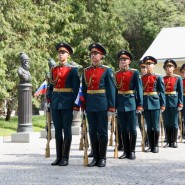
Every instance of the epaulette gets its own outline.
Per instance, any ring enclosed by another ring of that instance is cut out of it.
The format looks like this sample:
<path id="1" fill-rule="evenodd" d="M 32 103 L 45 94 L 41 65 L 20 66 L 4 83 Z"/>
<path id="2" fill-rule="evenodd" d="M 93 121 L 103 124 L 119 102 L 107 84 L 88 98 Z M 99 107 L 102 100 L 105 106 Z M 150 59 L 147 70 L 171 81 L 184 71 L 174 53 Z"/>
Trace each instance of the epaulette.
<path id="1" fill-rule="evenodd" d="M 51 67 L 54 68 L 60 66 L 60 64 L 54 64 L 56 65 Z"/>
<path id="2" fill-rule="evenodd" d="M 115 74 L 121 71 L 122 70 L 119 70 L 115 72 Z"/>
<path id="3" fill-rule="evenodd" d="M 59 64 L 54 63 L 56 64 L 52 65 L 51 69 L 57 67 Z"/>
<path id="4" fill-rule="evenodd" d="M 175 74 L 173 74 L 173 75 L 173 76 L 180 77 L 182 76 Z"/>
<path id="5" fill-rule="evenodd" d="M 111 67 L 104 65 L 102 65 L 102 66 L 102 67 L 109 68 Z"/>
<path id="6" fill-rule="evenodd" d="M 142 77 L 147 75 L 147 73 L 143 75 L 140 76 Z"/>
<path id="7" fill-rule="evenodd" d="M 138 70 L 133 68 L 129 68 L 129 69 L 134 71 L 138 71 Z"/>
<path id="8" fill-rule="evenodd" d="M 161 74 L 156 73 L 152 73 L 155 74 L 157 76 L 161 76 Z"/>
<path id="9" fill-rule="evenodd" d="M 86 70 L 92 67 L 93 66 L 89 66 L 85 68 L 83 69 Z"/>
<path id="10" fill-rule="evenodd" d="M 84 68 L 82 66 L 77 63 L 73 61 L 72 61 L 68 64 L 72 67 L 79 68 L 77 69 Z"/>
<path id="11" fill-rule="evenodd" d="M 50 71 L 52 71 L 59 66 L 59 64 L 55 64 L 57 65 L 51 67 Z"/>
<path id="12" fill-rule="evenodd" d="M 77 68 L 77 66 L 69 64 L 66 66 L 73 68 Z"/>
<path id="13" fill-rule="evenodd" d="M 74 65 L 72 65 L 68 63 L 64 66 L 76 68 L 78 68 Z M 57 64 L 51 68 L 53 68 L 60 67 L 61 65 L 59 64 L 61 63 Z"/>

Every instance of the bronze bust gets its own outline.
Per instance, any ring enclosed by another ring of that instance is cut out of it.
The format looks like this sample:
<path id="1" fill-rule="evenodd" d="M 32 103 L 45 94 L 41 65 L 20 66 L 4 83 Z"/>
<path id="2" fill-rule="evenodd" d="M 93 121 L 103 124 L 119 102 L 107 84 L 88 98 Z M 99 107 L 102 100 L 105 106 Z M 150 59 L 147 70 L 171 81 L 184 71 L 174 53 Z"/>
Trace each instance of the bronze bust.
<path id="1" fill-rule="evenodd" d="M 20 57 L 21 65 L 18 69 L 18 73 L 20 81 L 20 84 L 29 83 L 31 82 L 31 76 L 29 70 L 30 66 L 29 65 L 29 61 L 30 61 L 28 56 L 27 54 L 22 52 L 21 54 L 20 52 Z"/>

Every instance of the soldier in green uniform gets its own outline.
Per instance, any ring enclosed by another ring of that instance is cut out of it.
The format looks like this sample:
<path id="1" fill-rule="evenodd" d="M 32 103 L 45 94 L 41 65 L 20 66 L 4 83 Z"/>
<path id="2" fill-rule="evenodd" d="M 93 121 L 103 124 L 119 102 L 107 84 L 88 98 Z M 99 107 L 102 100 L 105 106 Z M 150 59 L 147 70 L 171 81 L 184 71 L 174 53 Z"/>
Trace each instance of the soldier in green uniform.
<path id="1" fill-rule="evenodd" d="M 72 133 L 71 128 L 73 117 L 73 110 L 79 110 L 79 107 L 74 103 L 78 94 L 79 87 L 80 85 L 80 81 L 77 68 L 73 66 L 68 64 L 68 58 L 73 52 L 72 48 L 68 43 L 62 42 L 56 45 L 56 50 L 57 50 L 60 63 L 51 69 L 51 83 L 47 95 L 47 101 L 51 104 L 52 114 L 54 124 L 55 128 L 56 152 L 57 157 L 55 161 L 51 165 L 68 166 L 69 155 L 72 138 Z M 64 135 L 62 132 L 63 129 Z"/>
<path id="2" fill-rule="evenodd" d="M 180 69 L 181 74 L 183 83 L 183 108 L 182 112 L 183 122 L 183 126 L 182 133 L 183 131 L 182 135 L 183 133 L 183 138 L 185 138 L 185 131 L 184 133 L 185 127 L 185 64 L 183 64 Z"/>
<path id="3" fill-rule="evenodd" d="M 93 153 L 93 158 L 92 162 L 87 166 L 91 167 L 96 166 L 100 167 L 104 167 L 106 164 L 106 157 L 108 137 L 108 115 L 114 114 L 115 110 L 115 90 L 113 73 L 112 69 L 106 66 L 102 65 L 102 59 L 106 54 L 106 50 L 101 44 L 97 43 L 92 43 L 94 44 L 89 45 L 90 56 L 92 64 L 88 67 L 84 69 L 84 73 L 82 77 L 82 92 L 84 96 L 85 100 L 85 106 L 84 108 L 86 112 L 89 125 L 90 136 Z"/>
<path id="4" fill-rule="evenodd" d="M 125 50 L 123 50 L 118 53 L 119 66 L 120 70 L 115 73 L 116 89 L 116 106 L 121 127 L 122 132 L 122 136 L 124 148 L 124 152 L 122 156 L 119 157 L 119 159 L 129 158 L 130 159 L 136 159 L 135 152 L 136 140 L 137 136 L 136 125 L 136 113 L 142 112 L 143 96 L 141 81 L 139 78 L 139 72 L 135 69 L 131 69 L 129 66 L 133 58 L 131 53 Z"/>
<path id="5" fill-rule="evenodd" d="M 164 112 L 164 116 L 166 127 L 167 140 L 167 144 L 163 147 L 169 147 L 178 148 L 177 143 L 178 123 L 178 115 L 179 111 L 181 111 L 183 107 L 183 88 L 182 79 L 179 75 L 175 75 L 174 72 L 174 71 L 177 66 L 176 62 L 175 61 L 171 59 L 167 59 L 164 63 L 164 65 L 163 67 L 166 72 L 166 76 L 163 77 L 165 86 L 166 104 L 166 108 Z"/>
<path id="6" fill-rule="evenodd" d="M 142 78 L 143 89 L 144 93 L 143 98 L 144 116 L 146 121 L 147 127 L 147 133 L 149 141 L 149 148 L 145 151 L 147 152 L 159 153 L 158 141 L 159 139 L 159 133 L 160 129 L 159 124 L 160 116 L 160 112 L 163 112 L 165 109 L 165 99 L 164 84 L 162 80 L 162 76 L 159 75 L 155 73 L 153 73 L 154 68 L 157 63 L 157 61 L 154 57 L 150 56 L 146 56 L 145 58 L 144 56 L 143 62 L 146 66 L 147 70 L 147 74 L 143 75 Z"/>

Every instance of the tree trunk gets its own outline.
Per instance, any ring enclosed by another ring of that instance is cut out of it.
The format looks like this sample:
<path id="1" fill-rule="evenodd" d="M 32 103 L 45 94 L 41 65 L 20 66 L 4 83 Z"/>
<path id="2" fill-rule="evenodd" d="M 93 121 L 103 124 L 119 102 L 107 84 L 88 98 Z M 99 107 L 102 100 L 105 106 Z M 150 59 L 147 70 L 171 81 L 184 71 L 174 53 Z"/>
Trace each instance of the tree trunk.
<path id="1" fill-rule="evenodd" d="M 12 109 L 13 105 L 13 101 L 11 100 L 7 100 L 7 112 L 6 116 L 5 121 L 10 121 L 11 117 Z"/>

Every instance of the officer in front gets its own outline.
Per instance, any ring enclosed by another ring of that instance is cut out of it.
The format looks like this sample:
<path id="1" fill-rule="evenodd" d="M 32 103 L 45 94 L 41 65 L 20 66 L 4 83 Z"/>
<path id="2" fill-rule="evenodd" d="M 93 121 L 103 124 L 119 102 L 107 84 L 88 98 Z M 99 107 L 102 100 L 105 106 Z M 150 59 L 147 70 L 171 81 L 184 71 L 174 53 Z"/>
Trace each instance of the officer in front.
<path id="1" fill-rule="evenodd" d="M 55 128 L 56 152 L 56 159 L 51 165 L 67 166 L 68 164 L 70 149 L 72 138 L 72 133 L 71 128 L 73 117 L 73 110 L 79 110 L 78 106 L 74 104 L 77 96 L 80 84 L 80 81 L 77 68 L 73 66 L 68 64 L 68 59 L 73 53 L 73 49 L 68 43 L 63 42 L 56 44 L 56 51 L 58 52 L 59 64 L 51 69 L 51 83 L 47 95 L 47 101 L 51 104 L 52 114 L 54 124 Z M 65 135 L 63 137 L 62 129 Z"/>

